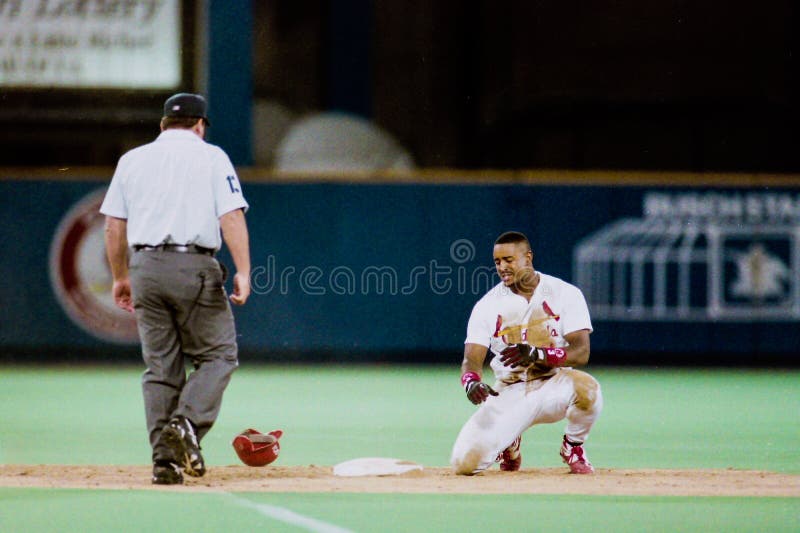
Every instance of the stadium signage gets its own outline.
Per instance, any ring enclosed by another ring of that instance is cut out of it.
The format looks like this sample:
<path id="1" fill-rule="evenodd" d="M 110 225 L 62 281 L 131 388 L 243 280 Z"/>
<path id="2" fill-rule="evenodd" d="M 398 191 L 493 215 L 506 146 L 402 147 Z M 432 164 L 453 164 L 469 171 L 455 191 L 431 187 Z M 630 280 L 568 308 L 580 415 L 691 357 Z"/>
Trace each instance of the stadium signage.
<path id="1" fill-rule="evenodd" d="M 695 218 L 723 220 L 728 219 L 745 220 L 751 222 L 789 221 L 787 220 L 800 221 L 800 195 L 787 193 L 757 192 L 726 194 L 719 192 L 693 193 L 677 193 L 649 192 L 644 197 L 644 213 L 646 217 L 679 218 L 691 219 Z"/>
<path id="2" fill-rule="evenodd" d="M 112 294 L 112 278 L 106 257 L 104 239 L 104 216 L 99 212 L 105 193 L 105 188 L 87 195 L 72 206 L 62 219 L 53 237 L 50 249 L 50 280 L 57 300 L 68 317 L 79 327 L 96 338 L 122 344 L 138 343 L 138 333 L 134 315 L 116 307 Z"/>
<path id="3" fill-rule="evenodd" d="M 574 275 L 578 285 L 583 288 L 594 318 L 626 322 L 641 321 L 800 321 L 800 195 L 780 192 L 671 192 L 647 191 L 642 198 L 643 218 L 619 218 L 604 226 L 581 241 L 574 247 Z"/>
<path id="4" fill-rule="evenodd" d="M 0 86 L 80 88 L 168 89 L 179 86 L 181 79 L 181 25 L 179 0 L 84 1 L 46 0 L 32 1 L 0 0 Z"/>

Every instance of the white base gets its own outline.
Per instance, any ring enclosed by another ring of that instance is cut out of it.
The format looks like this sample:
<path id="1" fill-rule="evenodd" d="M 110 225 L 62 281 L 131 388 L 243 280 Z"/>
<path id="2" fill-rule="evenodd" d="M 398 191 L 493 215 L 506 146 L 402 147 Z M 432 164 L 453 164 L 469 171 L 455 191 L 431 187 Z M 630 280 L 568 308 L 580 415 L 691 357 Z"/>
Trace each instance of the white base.
<path id="1" fill-rule="evenodd" d="M 417 470 L 422 472 L 423 468 L 422 465 L 404 460 L 389 458 L 359 458 L 340 463 L 334 466 L 333 470 L 333 474 L 337 476 L 353 477 L 358 476 L 385 476 L 402 474 Z"/>

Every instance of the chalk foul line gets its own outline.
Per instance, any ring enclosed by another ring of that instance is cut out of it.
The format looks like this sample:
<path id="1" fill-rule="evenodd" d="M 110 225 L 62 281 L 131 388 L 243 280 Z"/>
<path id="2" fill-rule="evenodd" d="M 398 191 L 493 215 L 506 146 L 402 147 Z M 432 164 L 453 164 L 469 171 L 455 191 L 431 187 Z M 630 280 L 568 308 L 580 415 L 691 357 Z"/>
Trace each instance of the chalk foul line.
<path id="1" fill-rule="evenodd" d="M 355 533 L 351 530 L 344 528 L 300 514 L 285 508 L 268 504 L 254 502 L 226 491 L 224 494 L 230 498 L 239 506 L 252 509 L 269 518 L 316 533 Z"/>

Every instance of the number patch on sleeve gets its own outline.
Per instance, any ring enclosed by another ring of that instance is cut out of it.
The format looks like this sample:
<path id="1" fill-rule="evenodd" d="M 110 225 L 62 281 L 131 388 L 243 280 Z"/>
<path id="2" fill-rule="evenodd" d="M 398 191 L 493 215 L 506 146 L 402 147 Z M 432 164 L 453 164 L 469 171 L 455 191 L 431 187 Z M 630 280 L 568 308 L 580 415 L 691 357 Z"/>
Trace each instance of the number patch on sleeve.
<path id="1" fill-rule="evenodd" d="M 232 175 L 230 175 L 225 178 L 228 182 L 231 192 L 232 193 L 236 193 L 240 192 L 240 190 L 237 185 L 238 185 L 238 182 L 236 177 Z"/>

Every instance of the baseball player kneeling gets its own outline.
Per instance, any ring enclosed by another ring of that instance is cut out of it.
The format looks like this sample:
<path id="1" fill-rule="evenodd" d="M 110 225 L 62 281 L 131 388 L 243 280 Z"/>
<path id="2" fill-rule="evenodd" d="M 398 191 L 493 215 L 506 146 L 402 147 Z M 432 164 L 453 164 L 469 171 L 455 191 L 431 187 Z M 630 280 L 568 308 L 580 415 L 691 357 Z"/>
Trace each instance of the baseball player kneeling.
<path id="1" fill-rule="evenodd" d="M 519 471 L 522 461 L 520 447 L 522 433 L 532 425 L 568 420 L 559 455 L 574 474 L 594 473 L 583 446 L 594 423 L 602 410 L 602 397 L 599 383 L 590 375 L 571 367 L 586 365 L 589 359 L 591 322 L 584 296 L 577 287 L 552 276 L 533 270 L 533 251 L 526 236 L 517 232 L 506 232 L 498 237 L 494 246 L 494 262 L 501 281 L 476 303 L 468 322 L 461 381 L 469 400 L 480 407 L 463 426 L 453 447 L 451 465 L 457 474 L 471 475 L 487 469 L 497 461 L 503 471 Z M 494 356 L 490 363 L 496 379 L 494 386 L 482 382 L 482 371 L 488 349 Z"/>

